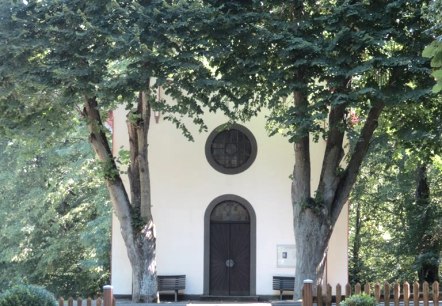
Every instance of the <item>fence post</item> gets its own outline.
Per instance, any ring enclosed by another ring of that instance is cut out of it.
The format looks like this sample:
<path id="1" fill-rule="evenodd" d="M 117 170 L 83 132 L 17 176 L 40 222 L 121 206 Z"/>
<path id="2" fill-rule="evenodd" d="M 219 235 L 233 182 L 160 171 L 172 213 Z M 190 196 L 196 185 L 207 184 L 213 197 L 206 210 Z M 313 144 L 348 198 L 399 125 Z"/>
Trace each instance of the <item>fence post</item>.
<path id="1" fill-rule="evenodd" d="M 312 306 L 313 304 L 313 290 L 312 285 L 313 287 L 313 281 L 308 279 L 306 281 L 305 279 L 303 283 L 302 298 L 302 306 Z"/>
<path id="2" fill-rule="evenodd" d="M 113 304 L 113 287 L 109 285 L 107 285 L 103 287 L 103 291 L 104 305 L 102 306 L 112 306 Z"/>

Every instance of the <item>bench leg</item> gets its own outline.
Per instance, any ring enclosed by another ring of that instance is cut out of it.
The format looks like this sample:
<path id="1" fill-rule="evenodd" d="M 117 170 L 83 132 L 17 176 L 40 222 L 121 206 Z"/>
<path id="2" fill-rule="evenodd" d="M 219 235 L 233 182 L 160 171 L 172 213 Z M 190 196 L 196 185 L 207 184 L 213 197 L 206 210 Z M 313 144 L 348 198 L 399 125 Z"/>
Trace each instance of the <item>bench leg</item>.
<path id="1" fill-rule="evenodd" d="M 280 290 L 280 300 L 282 300 L 282 298 L 283 290 Z"/>
<path id="2" fill-rule="evenodd" d="M 175 302 L 177 302 L 178 290 L 175 290 Z"/>

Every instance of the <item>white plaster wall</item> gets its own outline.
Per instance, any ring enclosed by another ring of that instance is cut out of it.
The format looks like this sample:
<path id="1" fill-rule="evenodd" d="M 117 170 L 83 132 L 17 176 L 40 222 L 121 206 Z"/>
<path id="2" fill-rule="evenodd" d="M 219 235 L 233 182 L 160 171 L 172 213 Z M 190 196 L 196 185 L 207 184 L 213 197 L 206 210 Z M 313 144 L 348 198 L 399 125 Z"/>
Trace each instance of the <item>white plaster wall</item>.
<path id="1" fill-rule="evenodd" d="M 157 266 L 159 274 L 186 274 L 186 294 L 203 294 L 204 215 L 206 208 L 213 199 L 224 194 L 235 194 L 249 201 L 255 210 L 257 223 L 256 292 L 259 296 L 274 294 L 272 287 L 272 275 L 294 275 L 294 268 L 278 268 L 276 246 L 280 244 L 294 244 L 290 193 L 291 183 L 289 177 L 292 173 L 294 160 L 293 145 L 280 136 L 266 137 L 263 117 L 244 124 L 257 137 L 258 153 L 255 161 L 250 168 L 240 174 L 232 175 L 221 174 L 211 167 L 205 158 L 205 143 L 209 133 L 219 125 L 226 122 L 222 116 L 209 115 L 206 120 L 209 126 L 209 132 L 201 134 L 194 132 L 195 142 L 188 142 L 172 124 L 161 119 L 158 124 L 152 120 L 149 137 L 149 153 L 153 210 L 153 215 L 157 230 Z M 118 221 L 114 217 L 112 243 L 112 284 L 116 294 L 131 294 L 131 271 L 120 233 Z M 124 109 L 118 109 L 114 114 L 114 151 L 118 151 L 121 146 L 127 146 L 127 141 Z M 312 167 L 318 174 L 312 176 L 312 185 L 316 187 L 322 161 L 313 155 L 321 156 L 324 144 L 315 144 L 312 149 Z M 337 252 L 336 258 L 346 261 L 346 251 L 341 244 L 336 248 L 331 248 L 329 252 Z M 347 277 L 347 270 L 341 269 L 339 273 Z M 340 228 L 346 233 L 346 222 Z"/>
<path id="2" fill-rule="evenodd" d="M 348 282 L 348 259 L 347 255 L 348 243 L 348 204 L 346 204 L 343 209 L 338 219 L 329 243 L 329 250 L 327 256 L 327 266 L 326 270 L 327 282 L 332 285 L 333 295 L 335 292 L 336 284 L 341 284 L 343 289 Z"/>

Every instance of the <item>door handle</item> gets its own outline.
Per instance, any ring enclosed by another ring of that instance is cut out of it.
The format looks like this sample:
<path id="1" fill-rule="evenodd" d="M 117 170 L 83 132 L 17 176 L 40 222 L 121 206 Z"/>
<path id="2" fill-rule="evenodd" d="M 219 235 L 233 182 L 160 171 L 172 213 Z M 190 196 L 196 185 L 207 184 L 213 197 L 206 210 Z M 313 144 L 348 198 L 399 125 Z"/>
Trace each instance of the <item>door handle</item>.
<path id="1" fill-rule="evenodd" d="M 232 259 L 227 259 L 225 263 L 226 267 L 228 268 L 232 268 L 235 264 L 234 260 Z"/>

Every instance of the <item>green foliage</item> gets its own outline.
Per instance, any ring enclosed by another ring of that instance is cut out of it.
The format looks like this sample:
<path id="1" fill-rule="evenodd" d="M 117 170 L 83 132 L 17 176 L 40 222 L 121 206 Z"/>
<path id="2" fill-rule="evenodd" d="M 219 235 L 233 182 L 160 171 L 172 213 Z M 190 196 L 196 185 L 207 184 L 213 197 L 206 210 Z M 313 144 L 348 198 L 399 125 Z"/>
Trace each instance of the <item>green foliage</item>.
<path id="1" fill-rule="evenodd" d="M 397 0 L 385 2 L 361 1 L 252 1 L 245 3 L 234 1 L 110 1 L 11 1 L 0 6 L 0 50 L 1 71 L 0 119 L 8 122 L 8 131 L 31 119 L 35 108 L 38 122 L 48 114 L 59 114 L 61 105 L 72 110 L 86 97 L 96 97 L 102 111 L 124 102 L 131 111 L 138 92 L 161 86 L 177 103 L 170 105 L 152 102 L 155 109 L 167 114 L 166 118 L 182 130 L 187 137 L 191 137 L 181 119 L 185 116 L 191 116 L 203 131 L 205 127 L 202 118 L 204 111 L 225 113 L 232 121 L 247 120 L 265 108 L 270 110 L 268 126 L 273 134 L 282 133 L 295 142 L 312 132 L 315 140 L 326 137 L 330 127 L 326 121 L 331 109 L 342 105 L 348 115 L 353 108 L 357 112 L 360 123 L 365 123 L 372 107 L 378 103 L 399 109 L 406 108 L 409 114 L 422 109 L 430 101 L 432 110 L 438 109 L 430 95 L 429 60 L 421 57 L 423 48 L 435 39 L 424 31 L 432 24 L 422 16 L 430 1 L 405 1 Z M 388 203 L 406 203 L 410 198 L 410 188 L 400 198 L 383 183 L 398 177 L 404 169 L 387 164 L 396 171 L 374 182 L 380 168 L 374 163 L 373 169 L 367 169 L 363 179 L 372 184 L 366 197 L 361 191 L 356 198 L 367 203 L 379 195 L 385 195 Z M 335 127 L 357 139 L 361 125 L 353 124 L 342 115 Z M 39 259 L 32 252 L 38 243 L 22 242 L 18 258 Z M 398 208 L 400 220 L 391 217 L 397 206 L 377 206 L 390 212 L 384 219 L 398 228 L 406 213 Z M 301 107 L 293 105 L 294 92 L 300 93 L 309 102 Z M 383 233 L 384 223 L 364 221 L 367 227 L 373 226 L 375 233 Z M 32 222 L 23 224 L 21 233 L 26 239 L 33 231 Z M 390 253 L 385 258 L 392 264 L 403 263 Z M 75 212 L 85 212 L 89 206 L 75 204 Z M 396 119 L 399 124 L 407 117 L 405 111 Z M 59 95 L 65 98 L 55 103 L 49 98 Z M 39 159 L 25 169 L 31 173 Z M 58 183 L 44 178 L 50 188 Z M 70 188 L 61 188 L 67 191 L 64 197 L 70 199 Z M 422 130 L 419 126 L 414 135 L 418 138 Z M 428 118 L 429 112 L 415 112 Z M 48 228 L 57 227 L 47 219 Z M 378 235 L 378 244 L 387 236 Z M 403 126 L 397 133 L 410 131 Z M 336 176 L 345 176 L 345 172 L 337 171 Z M 389 271 L 404 272 L 401 267 Z M 43 98 L 34 99 L 41 91 Z M 135 122 L 140 117 L 134 116 L 130 121 Z M 369 209 L 364 218 L 371 217 Z M 421 121 L 410 121 L 412 126 Z M 29 203 L 37 204 L 29 197 Z M 7 118 L 16 118 L 11 123 Z M 74 215 L 67 220 L 76 220 Z"/>
<path id="2" fill-rule="evenodd" d="M 53 294 L 42 287 L 37 286 L 33 285 L 17 285 L 6 291 L 0 295 L 0 306 L 54 306 L 58 305 L 56 300 Z"/>
<path id="3" fill-rule="evenodd" d="M 371 296 L 364 294 L 360 294 L 362 295 L 353 295 L 349 297 L 345 298 L 346 299 L 340 303 L 344 306 L 376 306 L 377 304 L 375 298 Z"/>
<path id="4" fill-rule="evenodd" d="M 442 1 L 438 0 L 433 0 L 427 11 L 427 18 L 433 25 L 429 31 L 436 39 L 430 44 L 426 46 L 422 53 L 423 57 L 431 58 L 431 65 L 433 68 L 432 75 L 436 81 L 436 83 L 433 88 L 433 91 L 437 93 L 438 92 L 442 91 L 442 21 L 441 17 L 442 9 Z"/>
<path id="5" fill-rule="evenodd" d="M 0 243 L 3 247 L 0 251 L 0 284 L 2 288 L 8 288 L 19 283 L 31 283 L 44 286 L 59 296 L 92 295 L 109 281 L 110 207 L 108 197 L 101 178 L 97 174 L 99 168 L 93 159 L 93 155 L 82 126 L 73 126 L 65 125 L 63 130 L 46 128 L 42 131 L 36 131 L 31 127 L 22 127 L 16 135 L 11 133 L 0 141 L 0 160 L 3 166 L 0 172 L 0 218 L 2 222 L 0 229 Z M 40 137 L 35 137 L 36 132 L 40 133 Z"/>
<path id="6" fill-rule="evenodd" d="M 206 38 L 207 59 L 213 68 L 210 82 L 197 83 L 193 86 L 212 90 L 211 100 L 215 106 L 224 99 L 230 102 L 229 116 L 236 119 L 251 117 L 263 107 L 268 107 L 271 112 L 268 125 L 271 134 L 283 133 L 292 141 L 296 141 L 310 132 L 316 140 L 328 132 L 326 121 L 330 107 L 340 105 L 357 109 L 360 121 L 364 122 L 374 102 L 383 100 L 387 105 L 419 104 L 427 98 L 432 85 L 428 77 L 430 62 L 420 56 L 424 46 L 431 41 L 431 36 L 413 29 L 427 29 L 432 25 L 423 18 L 422 13 L 428 5 L 428 1 L 408 3 L 393 1 L 387 3 L 310 1 L 289 3 L 265 1 L 253 1 L 246 5 L 235 4 L 235 9 L 226 10 L 226 6 L 215 5 L 210 1 L 205 1 L 212 5 L 211 11 L 206 8 L 205 13 L 209 15 L 199 32 Z M 293 91 L 301 92 L 310 102 L 303 110 L 293 105 Z M 354 126 L 343 121 L 340 128 L 350 132 Z"/>
<path id="7" fill-rule="evenodd" d="M 416 130 L 405 117 L 409 109 L 403 108 L 384 118 L 380 125 L 380 129 L 364 164 L 351 196 L 350 223 L 350 248 L 349 253 L 350 263 L 350 283 L 407 281 L 411 283 L 417 280 L 423 270 L 432 270 L 437 273 L 433 267 L 441 266 L 439 254 L 442 249 L 442 241 L 440 225 L 442 218 L 442 194 L 440 169 L 431 163 L 440 159 L 438 155 L 431 157 L 430 152 L 439 152 L 431 149 L 440 145 L 441 137 L 413 137 Z M 417 181 L 416 169 L 421 166 L 424 161 L 428 164 L 426 174 L 430 191 L 428 201 L 418 201 L 416 197 Z M 400 129 L 407 125 L 411 131 L 398 137 L 394 129 L 397 117 L 404 118 Z M 431 126 L 440 126 L 436 114 L 433 121 L 425 120 L 427 135 L 432 135 L 434 130 Z M 413 112 L 408 112 L 411 117 L 420 115 Z M 419 114 L 426 117 L 425 108 Z"/>
<path id="8" fill-rule="evenodd" d="M 433 88 L 433 92 L 438 92 L 442 91 L 442 42 L 440 41 L 434 41 L 429 45 L 425 47 L 422 54 L 424 57 L 431 58 L 431 66 L 435 69 L 432 73 L 432 75 L 435 79 L 437 83 Z"/>

